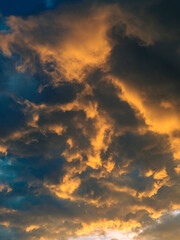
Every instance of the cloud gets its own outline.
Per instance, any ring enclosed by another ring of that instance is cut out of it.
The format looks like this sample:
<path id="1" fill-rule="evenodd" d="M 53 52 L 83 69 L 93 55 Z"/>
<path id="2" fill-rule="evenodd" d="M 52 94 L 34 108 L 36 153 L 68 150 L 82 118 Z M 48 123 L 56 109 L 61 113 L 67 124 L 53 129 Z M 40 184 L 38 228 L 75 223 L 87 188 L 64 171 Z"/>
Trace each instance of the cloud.
<path id="1" fill-rule="evenodd" d="M 178 213 L 175 217 L 173 214 L 165 214 L 159 221 L 146 228 L 143 232 L 138 235 L 137 239 L 146 239 L 150 240 L 151 239 L 155 239 L 155 240 L 160 238 L 164 240 L 169 239 L 171 239 L 170 238 L 175 240 L 178 239 L 179 232 L 180 218 L 179 214 Z"/>
<path id="2" fill-rule="evenodd" d="M 25 60 L 24 66 L 19 66 L 18 69 L 22 71 L 27 64 L 25 63 L 31 63 L 32 68 L 36 68 L 34 60 L 35 62 L 36 54 L 41 63 L 45 72 L 53 77 L 53 81 L 57 82 L 66 80 L 67 81 L 72 81 L 75 79 L 81 81 L 86 71 L 94 67 L 102 66 L 105 62 L 111 48 L 106 36 L 107 29 L 117 20 L 111 20 L 112 11 L 117 11 L 114 6 L 105 7 L 105 6 L 101 8 L 96 8 L 84 9 L 84 14 L 75 13 L 75 12 L 71 10 L 63 14 L 60 9 L 52 13 L 50 12 L 43 14 L 38 17 L 29 17 L 26 21 L 19 17 L 9 17 L 7 23 L 11 28 L 13 32 L 9 34 L 1 36 L 1 45 L 5 53 L 10 54 L 11 50 L 20 54 Z M 49 32 L 45 40 L 44 36 L 44 32 Z M 6 43 L 4 42 L 4 38 L 6 38 Z"/>
<path id="3" fill-rule="evenodd" d="M 6 239 L 35 240 L 55 240 L 60 237 L 64 240 L 77 237 L 81 238 L 107 235 L 107 239 L 129 236 L 132 239 L 157 239 L 162 235 L 164 239 L 177 239 L 173 234 L 178 226 L 178 216 L 170 213 L 179 208 L 179 130 L 179 51 L 177 26 L 174 22 L 169 9 L 170 22 L 166 24 L 164 10 L 160 11 L 161 7 L 167 8 L 167 1 L 140 1 L 115 1 L 110 3 L 102 1 L 83 2 L 61 5 L 55 9 L 27 17 L 11 16 L 6 19 L 6 23 L 9 28 L 0 32 L 0 44 L 1 50 L 0 65 L 2 72 L 0 99 L 1 104 L 0 117 L 0 150 L 1 156 L 0 165 L 2 169 L 0 173 L 0 238 Z M 108 234 L 115 231 L 121 232 L 116 235 Z"/>

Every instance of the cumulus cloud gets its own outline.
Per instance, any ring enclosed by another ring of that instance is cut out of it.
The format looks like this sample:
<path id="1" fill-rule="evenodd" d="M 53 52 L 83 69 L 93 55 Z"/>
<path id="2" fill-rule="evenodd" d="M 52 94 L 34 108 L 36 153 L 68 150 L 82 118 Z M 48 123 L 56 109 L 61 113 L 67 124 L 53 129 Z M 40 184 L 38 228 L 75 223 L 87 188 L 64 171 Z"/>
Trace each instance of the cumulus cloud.
<path id="1" fill-rule="evenodd" d="M 179 177 L 180 169 L 179 154 L 180 132 L 179 117 L 179 59 L 178 30 L 171 15 L 171 9 L 175 1 L 169 4 L 165 1 L 140 1 L 99 1 L 74 3 L 61 5 L 55 9 L 27 17 L 13 16 L 6 17 L 6 24 L 9 28 L 0 32 L 0 44 L 1 52 L 0 65 L 2 74 L 0 98 L 1 105 L 0 112 L 0 165 L 3 169 L 0 173 L 0 236 L 4 239 L 37 240 L 46 240 L 67 239 L 75 237 L 81 238 L 107 235 L 107 239 L 123 237 L 133 239 L 158 239 L 162 235 L 164 240 L 171 238 L 176 240 L 174 233 L 178 227 L 178 216 L 170 213 L 179 208 Z M 166 24 L 164 13 L 161 7 L 169 10 L 170 22 Z M 119 231 L 119 235 L 113 235 L 108 233 Z"/>

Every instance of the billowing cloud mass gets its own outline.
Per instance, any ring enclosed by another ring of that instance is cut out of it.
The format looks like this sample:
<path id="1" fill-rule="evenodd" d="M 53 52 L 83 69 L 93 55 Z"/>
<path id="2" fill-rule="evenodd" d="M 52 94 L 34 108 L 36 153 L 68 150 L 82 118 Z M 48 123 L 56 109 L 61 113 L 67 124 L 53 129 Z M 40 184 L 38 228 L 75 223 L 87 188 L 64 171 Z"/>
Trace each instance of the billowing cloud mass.
<path id="1" fill-rule="evenodd" d="M 40 1 L 33 11 L 21 13 L 20 11 L 8 14 L 2 10 L 0 21 L 0 222 L 0 239 L 7 240 L 93 240 L 97 239 L 108 240 L 179 240 L 180 231 L 180 99 L 179 95 L 180 85 L 180 54 L 179 13 L 180 3 L 176 0 L 152 0 L 148 1 L 134 0 L 123 0 L 105 1 Z"/>

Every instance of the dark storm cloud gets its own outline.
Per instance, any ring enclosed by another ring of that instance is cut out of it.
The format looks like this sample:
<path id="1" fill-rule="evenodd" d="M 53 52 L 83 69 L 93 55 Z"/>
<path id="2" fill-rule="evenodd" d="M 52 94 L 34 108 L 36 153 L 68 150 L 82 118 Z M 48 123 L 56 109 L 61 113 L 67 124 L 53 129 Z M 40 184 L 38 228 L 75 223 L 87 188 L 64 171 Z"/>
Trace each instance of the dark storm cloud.
<path id="1" fill-rule="evenodd" d="M 151 105 L 160 103 L 164 101 L 171 102 L 178 108 L 179 104 L 179 95 L 178 91 L 179 87 L 179 74 L 180 76 L 179 67 L 180 63 L 179 46 L 179 34 L 178 23 L 180 20 L 175 9 L 178 9 L 179 4 L 178 1 L 172 1 L 170 4 L 169 1 L 150 1 L 149 3 L 146 1 L 135 1 L 132 5 L 128 3 L 123 6 L 127 12 L 134 14 L 140 20 L 139 24 L 143 27 L 144 21 L 147 25 L 147 30 L 149 35 L 153 38 L 153 31 L 157 31 L 160 37 L 151 40 L 153 44 L 147 42 L 149 41 L 139 32 L 134 32 L 134 35 L 127 36 L 127 25 L 119 28 L 114 28 L 112 32 L 112 36 L 116 41 L 117 43 L 112 52 L 110 59 L 110 63 L 112 67 L 112 73 L 121 78 L 124 83 L 133 87 L 143 94 L 148 105 Z M 145 21 L 149 19 L 151 24 L 153 24 L 153 28 L 149 29 L 148 23 Z M 144 29 L 139 29 L 143 33 L 147 31 Z M 159 32 L 158 30 L 157 26 L 160 26 Z"/>
<path id="2" fill-rule="evenodd" d="M 56 104 L 61 104 L 71 102 L 75 99 L 76 95 L 76 91 L 78 90 L 78 85 L 69 85 L 64 84 L 64 85 L 54 88 L 50 86 L 51 87 L 45 87 L 39 95 L 39 101 L 36 101 L 37 104 L 37 102 L 39 103 Z"/>
<path id="3" fill-rule="evenodd" d="M 145 125 L 143 118 L 141 119 L 137 118 L 136 113 L 129 105 L 126 101 L 121 101 L 118 96 L 117 89 L 111 83 L 104 81 L 100 80 L 103 78 L 103 73 L 102 76 L 97 72 L 88 77 L 91 79 L 89 80 L 91 85 L 93 86 L 94 99 L 96 99 L 99 105 L 99 109 L 101 109 L 111 116 L 115 123 L 114 124 L 119 128 L 125 129 L 126 131 L 129 130 L 137 129 L 139 127 L 143 127 L 143 125 Z"/>
<path id="4" fill-rule="evenodd" d="M 121 33 L 114 36 L 118 38 L 118 43 L 112 51 L 111 60 L 113 74 L 117 75 L 129 84 L 139 89 L 139 91 L 145 91 L 147 99 L 148 97 L 152 101 L 159 102 L 160 99 L 167 100 L 177 99 L 178 95 L 179 81 L 179 71 L 180 57 L 178 53 L 178 44 L 176 43 L 166 42 L 168 43 L 159 42 L 151 46 L 141 46 L 136 38 L 128 38 Z"/>
<path id="5" fill-rule="evenodd" d="M 128 231 L 134 231 L 138 239 L 157 239 L 161 236 L 175 240 L 173 233 L 178 229 L 179 223 L 178 215 L 175 211 L 179 208 L 179 143 L 180 116 L 179 107 L 179 58 L 178 1 L 127 1 L 70 1 L 70 5 L 61 1 L 39 1 L 26 3 L 18 2 L 14 11 L 7 11 L 7 5 L 3 4 L 2 15 L 23 15 L 24 17 L 9 16 L 1 25 L 0 44 L 3 53 L 0 59 L 1 74 L 0 85 L 1 89 L 0 96 L 0 151 L 2 156 L 0 162 L 0 238 L 26 240 L 57 240 L 60 236 L 63 240 L 74 236 L 78 237 L 113 229 Z M 61 4 L 54 10 L 43 12 L 47 8 L 54 8 L 57 4 Z"/>
<path id="6" fill-rule="evenodd" d="M 140 234 L 139 233 L 138 239 L 143 239 L 152 240 L 150 239 L 156 240 L 160 239 L 164 240 L 169 239 L 173 239 L 175 240 L 179 238 L 179 231 L 180 221 L 180 217 L 179 213 L 175 213 L 174 215 L 168 214 L 164 214 L 166 215 L 162 217 L 159 222 L 156 222 L 148 227 Z"/>
<path id="7" fill-rule="evenodd" d="M 14 141 L 8 141 L 11 147 L 10 148 L 9 153 L 12 154 L 22 157 L 25 156 L 39 156 L 44 155 L 50 157 L 55 156 L 55 157 L 61 154 L 64 148 L 64 143 L 62 136 L 58 136 L 57 134 L 50 133 L 45 136 L 43 135 L 45 134 L 37 133 L 32 133 L 18 140 Z"/>

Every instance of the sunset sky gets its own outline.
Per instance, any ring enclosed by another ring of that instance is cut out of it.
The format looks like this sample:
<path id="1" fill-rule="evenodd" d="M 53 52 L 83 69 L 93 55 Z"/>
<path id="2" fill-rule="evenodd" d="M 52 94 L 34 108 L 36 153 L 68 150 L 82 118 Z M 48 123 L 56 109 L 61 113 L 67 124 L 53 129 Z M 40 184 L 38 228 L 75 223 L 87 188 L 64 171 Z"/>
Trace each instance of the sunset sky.
<path id="1" fill-rule="evenodd" d="M 0 0 L 0 240 L 179 240 L 180 234 L 180 26 L 180 0 Z"/>

